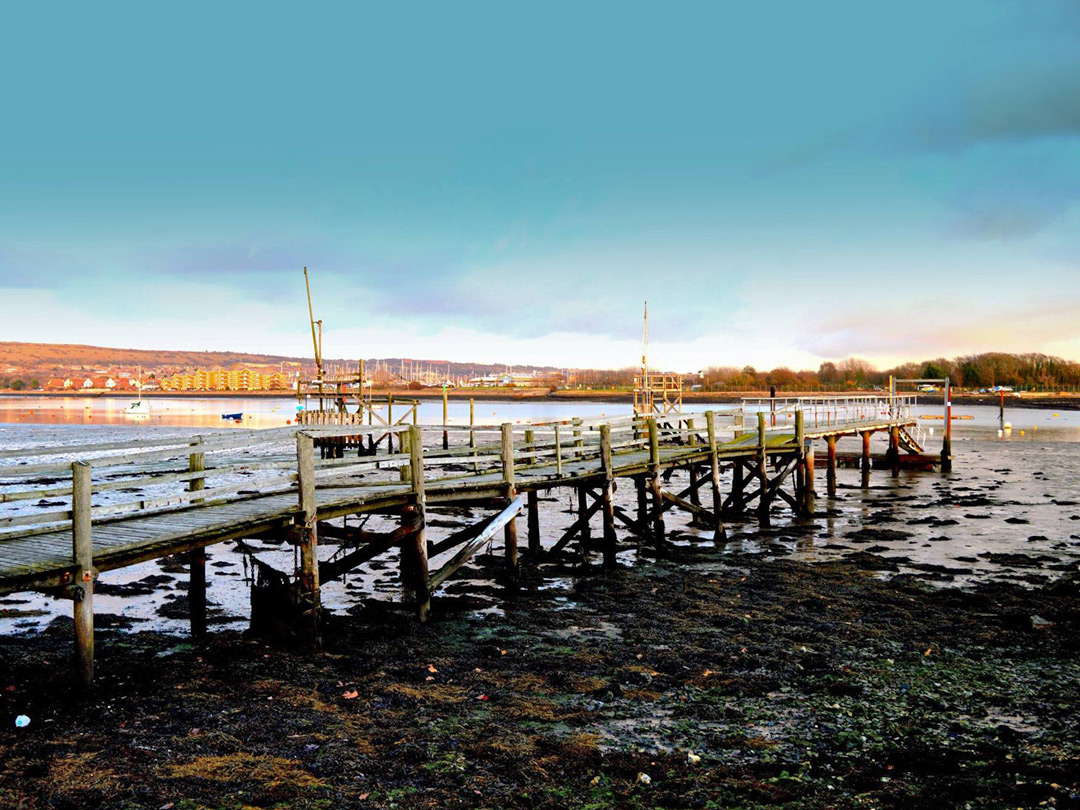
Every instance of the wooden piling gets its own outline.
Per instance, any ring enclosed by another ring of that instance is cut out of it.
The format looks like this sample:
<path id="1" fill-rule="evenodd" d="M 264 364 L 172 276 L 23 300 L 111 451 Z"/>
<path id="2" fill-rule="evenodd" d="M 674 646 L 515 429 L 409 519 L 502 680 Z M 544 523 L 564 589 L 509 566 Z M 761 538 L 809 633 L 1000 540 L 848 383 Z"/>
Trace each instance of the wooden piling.
<path id="1" fill-rule="evenodd" d="M 826 438 L 827 444 L 827 493 L 830 498 L 835 498 L 837 490 L 837 461 L 836 450 L 837 436 L 831 435 Z"/>
<path id="2" fill-rule="evenodd" d="M 705 414 L 710 455 L 710 481 L 712 509 L 715 520 L 714 527 L 715 539 L 723 538 L 726 534 L 722 518 L 723 502 L 720 481 L 720 474 L 715 422 L 715 413 L 708 410 Z"/>
<path id="3" fill-rule="evenodd" d="M 535 561 L 539 559 L 541 548 L 539 520 L 539 493 L 533 488 L 527 492 L 527 535 L 528 547 L 531 559 Z M 535 432 L 529 428 L 525 433 L 526 451 L 531 452 L 535 450 Z M 534 456 L 529 460 L 529 464 L 535 464 L 536 460 Z"/>
<path id="4" fill-rule="evenodd" d="M 320 594 L 318 560 L 317 519 L 317 507 L 314 468 L 314 441 L 311 435 L 301 431 L 296 434 L 299 513 L 296 519 L 299 528 L 301 567 L 298 580 L 299 585 L 298 602 L 302 619 L 306 623 L 312 645 L 318 648 L 321 644 L 320 620 Z"/>
<path id="5" fill-rule="evenodd" d="M 72 590 L 75 639 L 75 656 L 76 672 L 80 685 L 86 690 L 92 689 L 94 674 L 94 648 L 93 597 L 95 573 L 93 567 L 91 523 L 91 467 L 89 463 L 79 461 L 72 463 L 72 517 L 73 559 L 75 570 L 75 579 Z"/>
<path id="6" fill-rule="evenodd" d="M 871 468 L 871 460 L 870 445 L 872 432 L 866 431 L 861 433 L 862 441 L 861 472 L 861 483 L 864 488 L 868 487 L 869 483 Z"/>
<path id="7" fill-rule="evenodd" d="M 763 516 L 767 515 L 771 504 L 770 491 L 767 466 L 766 421 L 764 412 L 758 412 L 757 416 L 758 440 L 757 473 L 759 481 L 760 491 L 758 507 L 759 514 Z"/>
<path id="8" fill-rule="evenodd" d="M 402 431 L 399 435 L 399 449 L 402 454 L 411 453 L 410 443 L 411 441 L 411 434 L 407 431 Z M 410 482 L 412 473 L 411 469 L 411 465 L 403 465 L 398 468 L 400 480 L 406 483 Z M 389 445 L 392 447 L 392 440 Z"/>
<path id="9" fill-rule="evenodd" d="M 610 424 L 600 424 L 601 465 L 603 476 L 602 494 L 603 506 L 603 564 L 605 568 L 614 568 L 617 563 L 617 538 L 615 528 L 614 505 L 613 501 L 614 485 L 614 477 L 612 459 Z"/>
<path id="10" fill-rule="evenodd" d="M 896 425 L 892 425 L 889 430 L 889 445 L 888 456 L 891 474 L 893 478 L 898 477 L 900 472 L 899 449 L 899 427 Z"/>
<path id="11" fill-rule="evenodd" d="M 514 498 L 516 493 L 513 448 L 513 423 L 502 423 L 501 428 L 501 451 L 503 479 L 508 504 Z M 506 564 L 511 576 L 517 577 L 518 549 L 516 519 L 509 521 L 504 530 Z"/>
<path id="12" fill-rule="evenodd" d="M 951 389 L 951 381 L 949 377 L 946 377 L 944 390 L 945 400 L 945 420 L 943 440 L 940 465 L 942 473 L 950 473 L 952 469 L 951 436 L 952 430 L 952 412 Z"/>
<path id="13" fill-rule="evenodd" d="M 637 521 L 641 530 L 647 530 L 649 513 L 648 508 L 648 487 L 647 476 L 640 475 L 634 477 L 637 497 Z"/>
<path id="14" fill-rule="evenodd" d="M 446 426 L 448 425 L 448 394 L 446 385 L 444 383 L 442 390 L 443 417 L 442 421 L 444 428 L 442 432 L 442 446 L 444 450 L 449 448 L 448 430 Z"/>
<path id="15" fill-rule="evenodd" d="M 652 496 L 653 528 L 653 540 L 659 546 L 664 541 L 665 529 L 663 514 L 663 499 L 662 494 L 658 427 L 656 417 L 650 414 L 646 419 L 649 441 L 649 486 Z"/>
<path id="16" fill-rule="evenodd" d="M 733 462 L 732 490 L 728 500 L 731 509 L 737 512 L 742 512 L 746 506 L 745 489 L 745 484 L 752 476 L 752 470 L 747 469 L 747 464 L 743 459 L 738 459 Z"/>
<path id="17" fill-rule="evenodd" d="M 475 456 L 477 446 L 475 432 L 475 407 L 474 398 L 469 398 L 469 446 Z M 478 472 L 478 464 L 474 461 L 473 468 L 474 473 Z"/>
<path id="18" fill-rule="evenodd" d="M 423 622 L 427 620 L 430 609 L 430 595 L 428 587 L 429 566 L 426 533 L 426 500 L 424 476 L 422 435 L 419 427 L 415 425 L 409 427 L 408 445 L 410 457 L 410 481 L 412 485 L 413 500 L 411 513 L 407 516 L 414 530 L 402 543 L 402 576 L 406 589 L 405 597 L 415 604 L 419 620 Z"/>
<path id="19" fill-rule="evenodd" d="M 699 472 L 697 463 L 693 461 L 689 465 L 689 479 L 691 487 L 689 495 L 689 501 L 696 506 L 701 506 L 699 488 Z M 695 433 L 695 421 L 692 417 L 686 421 L 688 432 L 688 443 L 691 448 L 697 447 L 697 441 Z M 696 524 L 699 522 L 696 513 L 692 522 Z"/>
<path id="20" fill-rule="evenodd" d="M 187 597 L 188 601 L 190 630 L 192 636 L 197 638 L 205 635 L 207 628 L 206 597 L 206 551 L 204 546 L 188 551 L 189 585 Z M 199 437 L 190 443 L 192 451 L 189 455 L 189 472 L 205 472 L 205 455 L 202 451 L 203 439 Z M 188 483 L 188 491 L 202 491 L 205 486 L 205 477 L 191 478 Z M 191 504 L 201 503 L 202 499 L 192 499 Z"/>
<path id="21" fill-rule="evenodd" d="M 805 418 L 804 411 L 798 410 L 795 414 L 795 437 L 798 448 L 797 455 L 796 486 L 796 501 L 798 505 L 798 512 L 804 517 L 812 516 L 814 509 L 814 460 L 812 446 L 808 446 L 808 442 L 805 435 Z"/>

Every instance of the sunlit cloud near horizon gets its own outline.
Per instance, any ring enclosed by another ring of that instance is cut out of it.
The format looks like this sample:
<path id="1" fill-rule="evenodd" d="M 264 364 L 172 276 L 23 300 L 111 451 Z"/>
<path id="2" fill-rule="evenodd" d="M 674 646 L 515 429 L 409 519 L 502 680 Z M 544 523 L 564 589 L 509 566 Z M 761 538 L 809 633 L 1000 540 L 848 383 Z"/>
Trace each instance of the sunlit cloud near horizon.
<path id="1" fill-rule="evenodd" d="M 644 5 L 426 6 L 399 12 L 341 5 L 312 16 L 273 6 L 100 9 L 71 8 L 57 27 L 54 13 L 27 7 L 5 13 L 14 36 L 0 56 L 9 85 L 0 137 L 0 339 L 152 349 L 230 350 L 304 356 L 311 352 L 302 267 L 309 267 L 327 357 L 403 357 L 565 367 L 622 367 L 640 359 L 643 302 L 649 301 L 652 362 L 682 372 L 717 365 L 807 368 L 852 355 L 880 364 L 987 351 L 1040 352 L 1080 359 L 1080 37 L 1080 7 L 1068 2 L 970 2 L 883 7 L 854 2 L 740 8 L 698 3 L 667 9 Z"/>

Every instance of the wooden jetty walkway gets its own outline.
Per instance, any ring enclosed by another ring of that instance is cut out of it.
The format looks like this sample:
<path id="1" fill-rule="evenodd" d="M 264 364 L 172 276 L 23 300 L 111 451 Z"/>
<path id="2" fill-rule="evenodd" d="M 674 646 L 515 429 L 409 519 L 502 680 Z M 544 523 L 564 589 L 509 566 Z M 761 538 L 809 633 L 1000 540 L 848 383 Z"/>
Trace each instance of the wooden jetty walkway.
<path id="1" fill-rule="evenodd" d="M 664 550 L 664 512 L 676 508 L 690 512 L 696 525 L 723 535 L 725 517 L 753 509 L 764 518 L 774 506 L 812 517 L 816 497 L 814 442 L 826 444 L 826 492 L 836 494 L 836 442 L 847 435 L 861 438 L 864 485 L 871 469 L 870 437 L 879 431 L 889 435 L 888 467 L 897 475 L 903 451 L 926 464 L 911 395 L 752 400 L 733 410 L 492 426 L 357 424 L 353 415 L 341 414 L 342 422 L 258 431 L 227 431 L 125 443 L 0 450 L 0 586 L 0 594 L 35 589 L 73 600 L 79 678 L 88 686 L 93 676 L 93 591 L 97 574 L 173 554 L 186 554 L 191 573 L 188 594 L 192 633 L 206 632 L 206 547 L 223 541 L 277 535 L 299 548 L 299 565 L 291 574 L 278 573 L 281 596 L 298 628 L 318 644 L 321 585 L 393 549 L 399 550 L 403 596 L 426 619 L 434 591 L 501 532 L 508 577 L 515 577 L 519 566 L 518 514 L 526 514 L 525 555 L 535 564 L 577 540 L 584 553 L 598 549 L 606 567 L 615 565 L 620 525 L 640 540 Z M 541 546 L 539 493 L 560 488 L 577 490 L 577 517 L 552 546 Z M 486 509 L 486 516 L 444 538 L 428 537 L 428 515 L 446 506 Z M 390 515 L 400 525 L 392 532 L 374 532 L 329 522 L 339 517 L 372 514 Z M 634 513 L 613 503 L 618 479 L 632 480 L 638 494 Z M 674 471 L 685 471 L 690 483 L 677 491 L 668 490 Z M 319 536 L 338 542 L 333 555 L 318 554 Z M 593 543 L 590 523 L 598 512 L 603 531 Z M 948 469 L 950 448 L 945 444 L 940 463 Z M 428 562 L 437 556 L 446 560 L 434 571 Z"/>

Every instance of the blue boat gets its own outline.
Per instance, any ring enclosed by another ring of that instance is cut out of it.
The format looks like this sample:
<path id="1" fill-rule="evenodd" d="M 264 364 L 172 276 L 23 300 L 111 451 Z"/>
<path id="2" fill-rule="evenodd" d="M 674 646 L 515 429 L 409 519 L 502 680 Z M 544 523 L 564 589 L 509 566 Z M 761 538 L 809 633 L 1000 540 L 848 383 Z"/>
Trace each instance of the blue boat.
<path id="1" fill-rule="evenodd" d="M 230 420 L 241 421 L 243 416 L 243 412 L 238 412 L 236 413 L 224 413 L 220 415 L 223 420 Z"/>

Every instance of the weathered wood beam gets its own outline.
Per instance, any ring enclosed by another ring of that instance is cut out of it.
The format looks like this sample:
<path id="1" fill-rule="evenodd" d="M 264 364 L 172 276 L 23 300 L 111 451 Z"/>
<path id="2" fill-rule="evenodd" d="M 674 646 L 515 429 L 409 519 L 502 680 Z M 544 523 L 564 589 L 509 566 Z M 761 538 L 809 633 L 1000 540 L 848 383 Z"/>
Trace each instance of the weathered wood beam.
<path id="1" fill-rule="evenodd" d="M 443 566 L 428 578 L 428 592 L 434 591 L 449 577 L 458 570 L 487 542 L 491 539 L 500 528 L 504 528 L 512 522 L 526 504 L 526 497 L 518 496 L 498 514 L 486 522 L 486 526 L 475 538 L 471 540 Z"/>
<path id="2" fill-rule="evenodd" d="M 563 534 L 560 538 L 546 553 L 546 555 L 554 555 L 560 551 L 586 526 L 593 515 L 602 508 L 603 504 L 602 500 L 598 499 L 591 506 L 587 506 L 584 514 L 580 514 L 573 524 L 565 530 Z M 581 535 L 584 540 L 587 536 L 583 532 Z"/>

